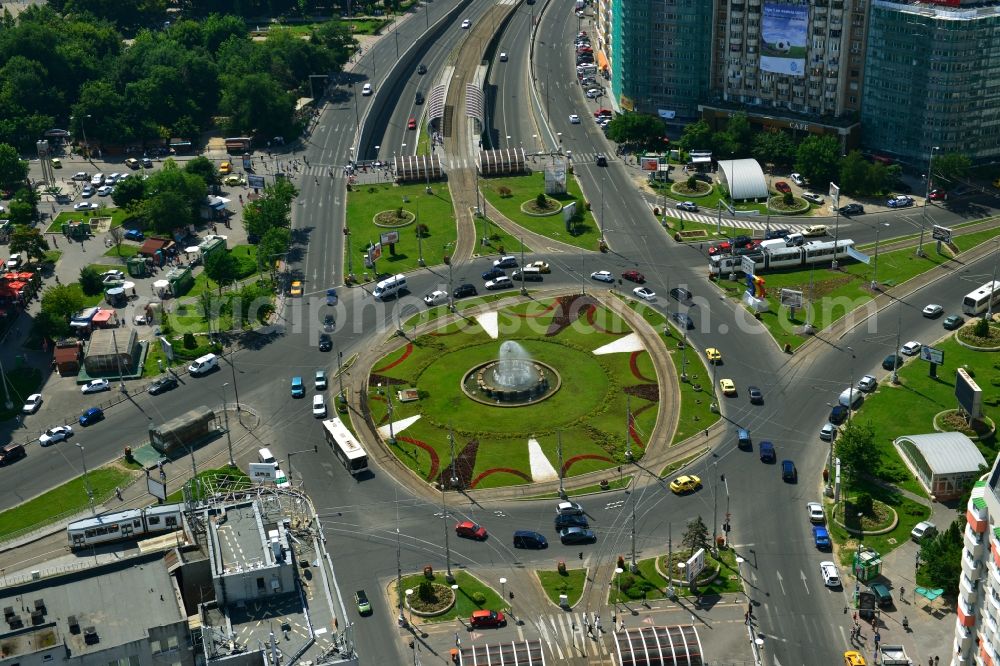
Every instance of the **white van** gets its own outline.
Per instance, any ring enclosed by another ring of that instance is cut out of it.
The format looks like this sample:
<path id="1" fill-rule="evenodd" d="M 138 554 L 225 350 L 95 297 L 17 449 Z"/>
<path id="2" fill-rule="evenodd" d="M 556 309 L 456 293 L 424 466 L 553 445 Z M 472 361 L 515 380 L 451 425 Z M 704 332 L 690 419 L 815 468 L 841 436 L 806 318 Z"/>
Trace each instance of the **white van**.
<path id="1" fill-rule="evenodd" d="M 774 238 L 776 239 L 765 240 L 760 243 L 760 249 L 765 249 L 770 247 L 779 248 L 784 248 L 787 246 L 786 241 L 782 238 Z"/>
<path id="2" fill-rule="evenodd" d="M 785 237 L 784 241 L 787 247 L 797 247 L 803 245 L 805 241 L 805 237 L 800 233 L 792 233 Z"/>
<path id="3" fill-rule="evenodd" d="M 377 283 L 372 293 L 375 298 L 383 301 L 397 296 L 400 292 L 407 291 L 407 283 L 406 276 L 402 274 L 398 274 Z"/>
<path id="4" fill-rule="evenodd" d="M 848 407 L 853 410 L 857 410 L 861 406 L 864 401 L 864 394 L 859 390 L 855 388 L 847 388 L 839 395 L 839 404 L 845 407 Z"/>
<path id="5" fill-rule="evenodd" d="M 188 368 L 189 373 L 194 376 L 205 374 L 213 370 L 218 367 L 218 358 L 214 353 L 209 353 L 195 360 Z"/>
<path id="6" fill-rule="evenodd" d="M 268 448 L 262 448 L 258 450 L 258 460 L 260 463 L 271 464 L 277 468 L 278 464 L 275 458 L 272 454 Z"/>

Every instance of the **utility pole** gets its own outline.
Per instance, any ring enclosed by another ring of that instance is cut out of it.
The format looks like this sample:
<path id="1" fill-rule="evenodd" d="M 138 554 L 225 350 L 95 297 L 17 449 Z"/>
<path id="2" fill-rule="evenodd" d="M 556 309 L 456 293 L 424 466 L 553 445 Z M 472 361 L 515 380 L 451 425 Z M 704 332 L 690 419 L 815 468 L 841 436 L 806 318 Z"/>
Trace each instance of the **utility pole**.
<path id="1" fill-rule="evenodd" d="M 442 504 L 442 518 L 444 525 L 446 552 L 446 581 L 450 584 L 454 582 L 454 577 L 451 570 L 450 547 L 450 527 L 448 517 L 444 484 L 441 484 Z"/>
<path id="2" fill-rule="evenodd" d="M 925 188 L 925 200 L 922 209 L 922 214 L 920 234 L 916 255 L 919 257 L 924 257 L 923 244 L 924 234 L 926 226 L 927 208 L 930 193 L 932 177 L 932 164 L 934 152 L 941 148 L 938 146 L 932 146 L 928 160 L 928 167 Z"/>
<path id="3" fill-rule="evenodd" d="M 563 454 L 561 438 L 561 430 L 557 434 L 558 471 L 559 485 L 559 495 L 562 500 L 566 500 L 567 498 L 564 488 L 564 477 L 563 475 L 564 471 Z"/>
<path id="4" fill-rule="evenodd" d="M 339 402 L 342 404 L 346 402 L 344 394 L 343 376 L 342 359 L 343 355 L 342 351 L 338 351 L 338 376 L 339 384 L 340 388 L 338 398 Z"/>
<path id="5" fill-rule="evenodd" d="M 997 270 L 997 256 L 1000 256 L 995 252 L 995 257 L 991 281 L 991 285 L 990 290 L 991 294 L 988 300 L 988 307 L 986 315 L 987 321 L 991 321 L 993 312 L 993 295 L 997 290 L 996 284 Z"/>
<path id="6" fill-rule="evenodd" d="M 879 242 L 879 237 L 880 229 L 876 224 L 875 231 L 876 232 L 875 239 L 875 247 L 873 263 L 873 274 L 872 281 L 870 286 L 872 290 L 878 290 L 877 271 L 878 252 Z"/>
<path id="7" fill-rule="evenodd" d="M 229 455 L 229 466 L 235 469 L 236 465 L 234 460 L 231 437 L 231 431 L 228 422 L 228 411 L 226 407 L 225 394 L 225 387 L 229 385 L 228 381 L 221 386 L 223 402 L 222 408 L 224 419 L 224 426 L 226 430 L 228 451 Z"/>
<path id="8" fill-rule="evenodd" d="M 897 303 L 897 328 L 896 345 L 893 358 L 892 384 L 897 385 L 899 382 L 898 376 L 899 356 L 901 344 L 901 314 L 902 302 L 900 299 Z"/>
<path id="9" fill-rule="evenodd" d="M 635 506 L 636 500 L 635 498 L 634 485 L 633 490 L 630 494 L 631 502 L 631 558 L 630 569 L 633 574 L 638 573 L 638 568 L 637 564 L 635 539 L 636 533 L 636 519 Z"/>
<path id="10" fill-rule="evenodd" d="M 633 460 L 633 455 L 631 445 L 631 432 L 632 426 L 630 408 L 630 396 L 626 395 L 627 404 L 626 431 L 625 435 L 626 451 L 626 456 L 629 461 Z"/>
<path id="11" fill-rule="evenodd" d="M 672 523 L 668 523 L 668 561 L 667 584 L 667 596 L 669 599 L 673 599 L 675 595 L 675 589 L 672 580 L 673 573 L 672 554 Z"/>
<path id="12" fill-rule="evenodd" d="M 393 404 L 391 396 L 392 390 L 391 386 L 389 386 L 386 393 L 389 419 L 389 430 L 390 432 L 389 445 L 395 445 L 396 441 L 394 436 L 393 415 Z"/>
<path id="13" fill-rule="evenodd" d="M 449 424 L 449 438 L 451 458 L 451 483 L 453 489 L 457 489 L 458 480 L 456 472 L 455 445 L 453 431 Z"/>
<path id="14" fill-rule="evenodd" d="M 89 482 L 89 477 L 84 454 L 84 445 L 77 443 L 76 446 L 81 450 L 81 459 L 83 468 L 85 487 L 92 515 L 96 515 L 96 513 L 94 505 L 93 492 Z"/>
<path id="15" fill-rule="evenodd" d="M 404 614 L 403 595 L 401 576 L 401 557 L 400 534 L 399 528 L 397 524 L 396 531 L 396 535 L 397 575 L 398 608 L 399 612 L 398 623 L 400 627 L 406 627 L 406 622 Z M 397 513 L 398 511 L 398 503 L 397 505 Z M 398 523 L 398 515 L 397 520 Z"/>
<path id="16" fill-rule="evenodd" d="M 713 492 L 713 517 L 712 540 L 712 550 L 713 554 L 717 555 L 717 534 L 717 490 L 718 464 L 716 461 L 713 465 L 713 480 L 712 484 Z"/>
<path id="17" fill-rule="evenodd" d="M 520 238 L 521 246 L 521 266 L 520 270 L 521 276 L 521 285 L 520 292 L 522 296 L 526 296 L 528 293 L 524 283 L 525 281 L 525 269 L 526 267 L 524 261 L 524 249 L 523 234 Z"/>
<path id="18" fill-rule="evenodd" d="M 422 233 L 419 221 L 419 199 L 415 200 L 416 214 L 416 232 L 418 243 L 418 264 L 422 267 L 426 265 L 422 255 Z"/>

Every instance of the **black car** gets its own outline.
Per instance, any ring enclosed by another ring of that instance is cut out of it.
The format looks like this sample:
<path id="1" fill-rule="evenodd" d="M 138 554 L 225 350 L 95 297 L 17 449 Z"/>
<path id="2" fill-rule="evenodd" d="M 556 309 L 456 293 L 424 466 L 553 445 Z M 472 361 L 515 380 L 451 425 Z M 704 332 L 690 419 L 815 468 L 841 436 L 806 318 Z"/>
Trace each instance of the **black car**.
<path id="1" fill-rule="evenodd" d="M 943 320 L 943 325 L 946 330 L 954 330 L 962 326 L 965 322 L 964 318 L 958 315 L 951 315 Z"/>
<path id="2" fill-rule="evenodd" d="M 732 247 L 736 248 L 740 248 L 745 247 L 751 244 L 752 240 L 750 236 L 744 235 L 740 235 L 742 236 L 737 236 L 731 240 Z"/>
<path id="3" fill-rule="evenodd" d="M 454 298 L 461 298 L 475 296 L 478 294 L 476 287 L 468 283 L 464 283 L 455 288 L 453 294 Z"/>
<path id="4" fill-rule="evenodd" d="M 415 95 L 415 104 L 419 105 L 424 103 L 424 97 L 422 93 L 418 91 Z"/>
<path id="5" fill-rule="evenodd" d="M 862 214 L 865 212 L 863 206 L 860 204 L 855 203 L 851 203 L 844 206 L 839 209 L 840 214 L 846 216 Z"/>
<path id="6" fill-rule="evenodd" d="M 607 157 L 602 153 L 597 153 L 595 160 L 597 166 L 607 167 Z"/>
<path id="7" fill-rule="evenodd" d="M 763 404 L 763 396 L 762 392 L 758 387 L 754 386 L 748 386 L 748 391 L 750 402 L 753 404 Z"/>
<path id="8" fill-rule="evenodd" d="M 782 479 L 789 483 L 793 483 L 797 482 L 797 470 L 792 460 L 783 460 L 781 464 L 782 474 Z"/>
<path id="9" fill-rule="evenodd" d="M 142 166 L 145 168 L 151 168 L 153 167 L 153 163 L 151 159 L 147 157 L 143 157 L 141 160 Z"/>
<path id="10" fill-rule="evenodd" d="M 482 274 L 482 280 L 492 280 L 507 275 L 503 269 L 497 267 L 493 267 Z"/>
<path id="11" fill-rule="evenodd" d="M 322 352 L 326 352 L 331 351 L 332 347 L 332 340 L 330 335 L 324 333 L 319 336 L 319 350 Z"/>
<path id="12" fill-rule="evenodd" d="M 669 290 L 669 295 L 675 299 L 680 302 L 689 302 L 692 298 L 692 293 L 688 290 L 684 288 L 677 287 Z"/>
<path id="13" fill-rule="evenodd" d="M 596 541 L 596 535 L 592 530 L 580 527 L 570 527 L 560 530 L 560 540 L 565 545 L 570 545 L 586 543 L 592 543 Z"/>
<path id="14" fill-rule="evenodd" d="M 764 240 L 783 239 L 791 233 L 790 230 L 781 228 L 783 229 L 777 229 L 771 230 L 766 232 Z"/>
<path id="15" fill-rule="evenodd" d="M 589 524 L 587 518 L 582 515 L 577 515 L 561 514 L 556 516 L 555 521 L 555 530 L 560 531 L 566 528 L 573 527 L 588 528 Z"/>
<path id="16" fill-rule="evenodd" d="M 672 313 L 671 317 L 676 322 L 683 328 L 689 330 L 694 328 L 694 323 L 690 316 L 685 313 L 678 313 Z"/>
<path id="17" fill-rule="evenodd" d="M 178 382 L 176 378 L 170 375 L 167 375 L 152 382 L 147 389 L 147 392 L 152 395 L 157 395 L 165 391 L 178 387 Z"/>
<path id="18" fill-rule="evenodd" d="M 843 405 L 836 405 L 831 410 L 829 418 L 829 422 L 835 425 L 840 425 L 846 420 L 849 413 L 849 408 Z"/>
<path id="19" fill-rule="evenodd" d="M 425 64 L 420 64 L 417 69 L 417 74 L 422 75 L 426 73 L 427 72 L 427 68 Z"/>
<path id="20" fill-rule="evenodd" d="M 884 358 L 882 365 L 883 369 L 888 370 L 898 369 L 898 368 L 902 367 L 904 360 L 901 356 L 894 354 L 890 354 Z"/>

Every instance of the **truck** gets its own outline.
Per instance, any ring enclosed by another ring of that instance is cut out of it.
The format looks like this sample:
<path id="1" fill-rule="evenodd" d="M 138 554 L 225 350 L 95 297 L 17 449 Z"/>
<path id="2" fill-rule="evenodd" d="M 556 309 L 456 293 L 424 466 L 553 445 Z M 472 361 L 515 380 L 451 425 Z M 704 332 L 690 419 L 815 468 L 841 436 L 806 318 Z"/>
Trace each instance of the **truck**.
<path id="1" fill-rule="evenodd" d="M 883 666 L 913 666 L 913 662 L 908 658 L 902 645 L 881 645 L 879 648 L 879 659 L 878 663 Z"/>

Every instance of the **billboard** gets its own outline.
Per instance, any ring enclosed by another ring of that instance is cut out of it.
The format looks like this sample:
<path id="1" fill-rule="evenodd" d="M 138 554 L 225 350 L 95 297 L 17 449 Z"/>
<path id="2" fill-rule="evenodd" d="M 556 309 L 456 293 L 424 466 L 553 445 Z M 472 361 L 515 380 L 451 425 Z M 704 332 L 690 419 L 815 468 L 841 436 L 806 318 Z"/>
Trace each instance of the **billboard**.
<path id="1" fill-rule="evenodd" d="M 982 414 L 981 400 L 982 402 L 982 390 L 963 367 L 956 370 L 955 395 L 960 407 L 964 409 L 972 418 L 980 418 Z"/>
<path id="2" fill-rule="evenodd" d="M 808 5 L 797 5 L 765 3 L 763 11 L 760 67 L 762 71 L 795 76 L 804 76 L 808 27 Z"/>
<path id="3" fill-rule="evenodd" d="M 938 225 L 934 225 L 932 228 L 932 240 L 941 241 L 947 243 L 951 243 L 952 229 L 950 228 Z"/>
<path id="4" fill-rule="evenodd" d="M 943 365 L 944 361 L 944 351 L 927 345 L 922 345 L 920 352 L 920 359 L 938 365 Z"/>
<path id="5" fill-rule="evenodd" d="M 277 471 L 276 463 L 250 463 L 248 471 L 249 476 L 254 483 L 260 483 L 271 482 L 275 480 Z"/>
<path id="6" fill-rule="evenodd" d="M 659 157 L 653 156 L 651 157 L 641 157 L 640 161 L 641 171 L 650 171 L 654 172 L 659 170 Z"/>
<path id="7" fill-rule="evenodd" d="M 705 552 L 703 548 L 701 548 L 696 552 L 687 560 L 685 570 L 687 583 L 690 584 L 696 580 L 698 575 L 704 570 L 705 564 Z"/>
<path id="8" fill-rule="evenodd" d="M 780 304 L 790 308 L 801 309 L 803 306 L 803 293 L 804 292 L 785 288 L 780 289 Z"/>
<path id="9" fill-rule="evenodd" d="M 563 158 L 556 158 L 550 164 L 546 165 L 544 170 L 545 188 L 545 193 L 549 195 L 562 194 L 566 194 L 567 161 Z"/>
<path id="10" fill-rule="evenodd" d="M 247 180 L 248 186 L 255 189 L 263 189 L 265 186 L 265 181 L 264 176 L 258 175 L 248 175 Z"/>
<path id="11" fill-rule="evenodd" d="M 391 231 L 389 232 L 384 232 L 380 233 L 380 243 L 383 245 L 394 244 L 399 242 L 399 231 Z"/>

